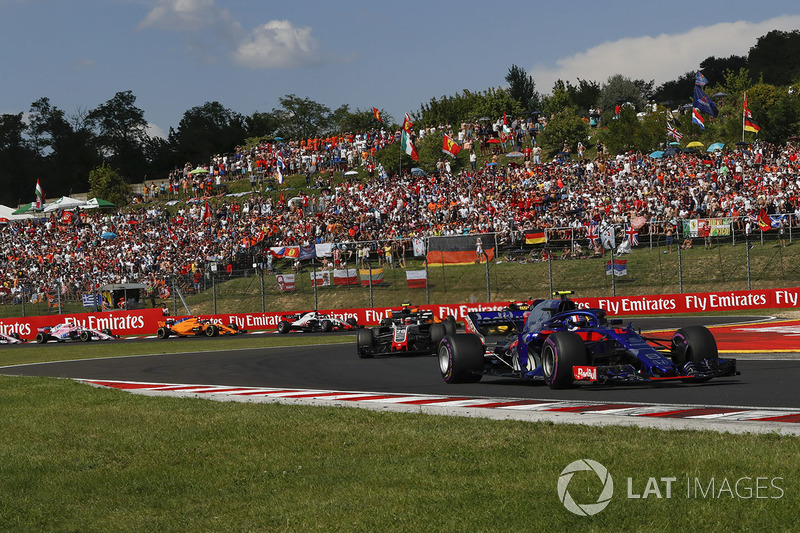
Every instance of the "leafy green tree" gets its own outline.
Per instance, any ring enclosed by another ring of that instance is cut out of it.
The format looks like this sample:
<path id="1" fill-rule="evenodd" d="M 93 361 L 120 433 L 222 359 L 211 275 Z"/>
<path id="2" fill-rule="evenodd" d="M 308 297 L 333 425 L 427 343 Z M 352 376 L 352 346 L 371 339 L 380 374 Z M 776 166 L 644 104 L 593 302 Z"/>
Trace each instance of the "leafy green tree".
<path id="1" fill-rule="evenodd" d="M 111 202 L 119 206 L 123 206 L 127 205 L 131 198 L 132 192 L 132 187 L 118 172 L 112 169 L 105 163 L 104 163 L 89 173 L 90 197 L 97 197 Z"/>
<path id="2" fill-rule="evenodd" d="M 509 119 L 523 115 L 525 111 L 516 100 L 512 98 L 510 92 L 503 88 L 490 88 L 482 93 L 475 93 L 465 90 L 461 93 L 454 96 L 444 96 L 440 99 L 431 99 L 427 104 L 423 104 L 418 112 L 411 117 L 415 119 L 415 125 L 424 126 L 437 126 L 441 124 L 450 124 L 455 130 L 462 121 L 488 117 L 492 120 L 497 120 L 505 111 Z"/>
<path id="3" fill-rule="evenodd" d="M 266 138 L 275 136 L 279 125 L 279 119 L 269 112 L 256 112 L 245 118 L 245 122 L 249 137 Z"/>
<path id="4" fill-rule="evenodd" d="M 128 179 L 138 178 L 146 174 L 147 167 L 143 149 L 147 138 L 146 129 L 147 123 L 144 117 L 144 111 L 135 105 L 136 98 L 131 91 L 117 92 L 113 98 L 102 104 L 88 113 L 87 120 L 96 129 L 98 143 L 106 160 L 114 167 L 120 169 L 120 173 Z"/>
<path id="5" fill-rule="evenodd" d="M 776 85 L 788 85 L 800 79 L 800 31 L 796 30 L 790 32 L 774 30 L 758 38 L 756 44 L 750 48 L 748 55 L 748 67 L 755 79 L 762 78 L 764 83 Z"/>
<path id="6" fill-rule="evenodd" d="M 23 119 L 23 113 L 0 115 L 0 183 L 4 184 L 0 192 L 0 203 L 8 205 L 15 205 L 33 200 L 36 180 L 36 166 L 38 162 L 37 153 L 29 144 L 25 138 L 26 125 Z"/>
<path id="7" fill-rule="evenodd" d="M 602 86 L 598 102 L 604 113 L 613 114 L 616 105 L 628 102 L 632 104 L 637 111 L 642 110 L 648 99 L 652 97 L 652 91 L 653 81 L 647 82 L 640 80 L 632 80 L 619 74 L 616 74 L 608 78 L 607 82 Z M 605 120 L 611 117 L 604 117 Z"/>
<path id="8" fill-rule="evenodd" d="M 545 113 L 548 115 L 558 112 L 569 107 L 573 107 L 579 115 L 584 115 L 588 114 L 588 110 L 595 107 L 598 101 L 601 90 L 599 84 L 593 81 L 578 79 L 578 85 L 573 85 L 568 81 L 564 81 L 559 79 L 554 83 L 552 94 L 544 98 Z"/>
<path id="9" fill-rule="evenodd" d="M 673 108 L 681 104 L 690 103 L 692 99 L 696 76 L 696 71 L 689 71 L 680 76 L 676 79 L 665 82 L 656 89 L 654 93 L 654 99 L 659 102 Z"/>
<path id="10" fill-rule="evenodd" d="M 286 139 L 304 139 L 328 134 L 331 130 L 330 111 L 328 107 L 307 98 L 300 98 L 292 93 L 278 99 L 282 107 L 273 109 L 272 113 L 278 123 L 276 131 L 278 135 Z"/>
<path id="11" fill-rule="evenodd" d="M 382 123 L 376 119 L 372 110 L 362 110 L 357 108 L 354 112 L 351 112 L 348 105 L 343 105 L 335 110 L 331 115 L 331 123 L 334 131 L 341 132 L 371 131 L 383 128 L 390 128 L 394 121 L 392 116 L 380 110 Z"/>
<path id="12" fill-rule="evenodd" d="M 537 140 L 549 158 L 562 151 L 565 142 L 569 145 L 574 153 L 578 142 L 588 143 L 588 135 L 589 131 L 588 124 L 578 116 L 575 108 L 570 107 L 555 114 L 548 122 L 543 132 L 538 136 Z"/>
<path id="13" fill-rule="evenodd" d="M 509 94 L 520 106 L 522 110 L 531 111 L 540 110 L 540 97 L 535 88 L 535 83 L 532 77 L 522 68 L 513 63 L 504 79 L 509 85 Z"/>
<path id="14" fill-rule="evenodd" d="M 620 115 L 616 119 L 608 120 L 606 123 L 607 128 L 602 132 L 601 139 L 610 153 L 614 154 L 630 151 L 647 150 L 650 146 L 642 147 L 641 143 L 642 135 L 642 126 L 634 108 L 626 106 L 621 109 Z"/>
<path id="15" fill-rule="evenodd" d="M 170 138 L 170 142 L 177 154 L 177 163 L 206 161 L 215 154 L 229 152 L 247 136 L 247 130 L 245 120 L 242 115 L 227 108 L 215 101 L 191 108 L 185 112 L 179 124 L 178 128 Z"/>

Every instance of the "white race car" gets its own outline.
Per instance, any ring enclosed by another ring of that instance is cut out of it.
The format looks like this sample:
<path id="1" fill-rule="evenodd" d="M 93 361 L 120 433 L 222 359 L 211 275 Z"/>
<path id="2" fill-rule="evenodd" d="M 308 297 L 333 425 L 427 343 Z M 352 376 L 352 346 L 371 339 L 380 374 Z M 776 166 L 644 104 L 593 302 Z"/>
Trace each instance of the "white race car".
<path id="1" fill-rule="evenodd" d="M 283 316 L 281 321 L 278 324 L 278 333 L 284 334 L 292 331 L 315 332 L 321 331 L 328 332 L 335 330 L 353 330 L 358 328 L 356 318 L 351 317 L 344 321 L 334 317 L 314 311 L 299 314 Z"/>
<path id="2" fill-rule="evenodd" d="M 120 337 L 115 335 L 108 329 L 98 330 L 90 328 L 85 328 L 69 322 L 65 322 L 58 325 L 39 328 L 36 338 L 36 342 L 41 344 L 53 340 L 60 342 L 81 340 L 79 341 L 88 342 L 94 340 L 112 340 Z"/>
<path id="3" fill-rule="evenodd" d="M 7 335 L 0 333 L 0 344 L 19 344 L 27 341 L 21 338 L 19 334 L 15 332 L 12 332 Z"/>

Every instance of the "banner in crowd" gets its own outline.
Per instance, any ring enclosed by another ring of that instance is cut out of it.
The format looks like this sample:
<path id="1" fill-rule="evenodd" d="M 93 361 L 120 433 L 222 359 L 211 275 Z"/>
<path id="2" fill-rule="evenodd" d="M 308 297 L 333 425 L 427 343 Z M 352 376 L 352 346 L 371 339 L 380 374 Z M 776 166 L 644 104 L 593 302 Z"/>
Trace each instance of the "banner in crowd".
<path id="1" fill-rule="evenodd" d="M 613 274 L 616 276 L 623 276 L 627 275 L 627 260 L 613 260 Z M 608 260 L 606 266 L 606 275 L 612 275 L 612 261 Z"/>
<path id="2" fill-rule="evenodd" d="M 471 235 L 432 237 L 428 239 L 428 250 L 426 258 L 429 265 L 460 264 L 473 264 L 477 262 L 492 261 L 495 255 L 495 239 L 493 234 L 476 234 Z"/>
<path id="3" fill-rule="evenodd" d="M 120 310 L 92 313 L 79 313 L 0 319 L 0 333 L 7 335 L 18 333 L 21 339 L 31 341 L 35 339 L 40 328 L 51 327 L 67 322 L 96 330 L 109 329 L 113 334 L 123 336 L 147 334 L 154 334 L 158 327 L 158 321 L 163 319 L 163 313 L 161 308 L 149 308 L 129 311 Z"/>
<path id="4" fill-rule="evenodd" d="M 280 274 L 276 276 L 279 291 L 295 291 L 295 274 Z"/>
<path id="5" fill-rule="evenodd" d="M 426 270 L 407 270 L 406 272 L 407 284 L 408 288 L 427 288 L 427 275 Z"/>
<path id="6" fill-rule="evenodd" d="M 359 272 L 362 286 L 376 285 L 384 282 L 384 273 L 382 267 L 377 269 L 360 269 Z"/>
<path id="7" fill-rule="evenodd" d="M 359 283 L 358 273 L 356 269 L 335 269 L 333 273 L 333 281 L 334 285 L 346 286 L 351 285 L 358 285 Z"/>
<path id="8" fill-rule="evenodd" d="M 692 238 L 709 236 L 714 237 L 730 236 L 733 218 L 709 218 L 707 219 L 697 219 L 683 220 L 682 234 Z"/>
<path id="9" fill-rule="evenodd" d="M 327 286 L 331 285 L 331 272 L 328 270 L 320 270 L 322 271 L 310 272 L 310 277 L 312 286 Z"/>

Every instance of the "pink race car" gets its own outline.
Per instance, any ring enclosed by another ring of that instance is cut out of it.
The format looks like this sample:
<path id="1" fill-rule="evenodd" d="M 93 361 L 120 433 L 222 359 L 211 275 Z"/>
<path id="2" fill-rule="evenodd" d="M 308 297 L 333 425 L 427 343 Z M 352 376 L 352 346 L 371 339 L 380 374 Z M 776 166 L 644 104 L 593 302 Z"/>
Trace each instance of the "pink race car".
<path id="1" fill-rule="evenodd" d="M 120 337 L 115 335 L 108 329 L 98 330 L 90 328 L 85 328 L 69 322 L 66 322 L 58 325 L 39 328 L 36 337 L 36 342 L 41 344 L 53 340 L 58 342 L 73 341 L 79 340 L 84 342 L 88 342 L 94 340 L 112 340 Z"/>

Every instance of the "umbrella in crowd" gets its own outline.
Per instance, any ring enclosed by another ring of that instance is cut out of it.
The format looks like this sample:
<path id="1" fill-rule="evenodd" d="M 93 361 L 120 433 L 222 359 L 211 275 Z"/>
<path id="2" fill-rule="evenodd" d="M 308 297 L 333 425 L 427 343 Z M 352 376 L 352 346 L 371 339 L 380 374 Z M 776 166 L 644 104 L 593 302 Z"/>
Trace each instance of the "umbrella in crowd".
<path id="1" fill-rule="evenodd" d="M 356 171 L 351 170 L 344 173 L 344 176 L 347 176 L 358 175 L 358 172 Z"/>
<path id="2" fill-rule="evenodd" d="M 669 143 L 670 146 L 680 146 L 680 143 L 675 141 Z"/>
<path id="3" fill-rule="evenodd" d="M 195 168 L 195 169 L 189 172 L 189 174 L 194 175 L 201 174 L 205 174 L 210 172 L 207 169 L 203 168 Z"/>
<path id="4" fill-rule="evenodd" d="M 644 226 L 646 222 L 646 218 L 642 216 L 638 216 L 631 219 L 631 226 L 635 229 L 639 229 Z"/>
<path id="5" fill-rule="evenodd" d="M 655 151 L 649 154 L 649 156 L 650 158 L 659 159 L 663 157 L 664 153 L 663 151 Z"/>
<path id="6" fill-rule="evenodd" d="M 748 146 L 750 143 L 743 141 L 739 141 L 735 143 L 737 144 L 735 145 L 740 146 Z"/>
<path id="7" fill-rule="evenodd" d="M 411 174 L 417 176 L 426 176 L 426 174 L 424 170 L 420 168 L 416 167 L 415 167 L 411 169 Z"/>
<path id="8" fill-rule="evenodd" d="M 689 148 L 701 148 L 704 146 L 703 143 L 702 143 L 698 141 L 692 141 L 686 146 Z"/>
<path id="9" fill-rule="evenodd" d="M 498 139 L 494 138 L 491 138 L 486 141 L 489 144 L 499 144 L 502 142 Z"/>
<path id="10" fill-rule="evenodd" d="M 515 151 L 513 151 L 506 154 L 504 155 L 508 158 L 513 158 L 524 157 L 524 154 L 521 152 Z"/>
<path id="11" fill-rule="evenodd" d="M 724 143 L 721 143 L 717 142 L 719 143 L 714 143 L 709 146 L 707 150 L 707 152 L 712 152 L 718 150 L 722 150 L 724 147 Z"/>
<path id="12" fill-rule="evenodd" d="M 101 234 L 101 238 L 105 239 L 106 240 L 111 240 L 117 238 L 117 234 L 116 233 L 107 231 Z"/>

